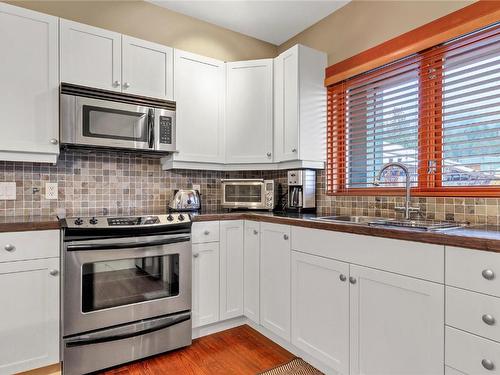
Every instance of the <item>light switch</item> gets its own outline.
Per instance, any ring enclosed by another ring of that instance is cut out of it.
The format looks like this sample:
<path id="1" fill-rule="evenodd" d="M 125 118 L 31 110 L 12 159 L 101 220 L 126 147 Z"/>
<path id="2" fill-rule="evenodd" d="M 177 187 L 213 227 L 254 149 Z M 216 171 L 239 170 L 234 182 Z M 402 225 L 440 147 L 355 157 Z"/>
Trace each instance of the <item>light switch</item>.
<path id="1" fill-rule="evenodd" d="M 46 183 L 45 186 L 45 198 L 49 200 L 53 200 L 58 199 L 58 184 L 56 183 Z"/>
<path id="2" fill-rule="evenodd" d="M 16 198 L 16 183 L 14 182 L 0 182 L 0 200 L 15 200 Z"/>

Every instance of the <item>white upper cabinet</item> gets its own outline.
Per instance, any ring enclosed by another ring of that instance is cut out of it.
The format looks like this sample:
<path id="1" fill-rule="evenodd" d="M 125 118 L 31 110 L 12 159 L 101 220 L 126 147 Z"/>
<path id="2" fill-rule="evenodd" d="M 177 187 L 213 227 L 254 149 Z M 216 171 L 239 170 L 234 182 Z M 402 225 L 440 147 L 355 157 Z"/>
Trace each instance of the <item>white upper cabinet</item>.
<path id="1" fill-rule="evenodd" d="M 173 97 L 173 49 L 162 45 L 123 35 L 122 38 L 122 74 L 123 92 L 139 95 L 151 97 L 167 99 L 171 100 Z"/>
<path id="2" fill-rule="evenodd" d="M 231 62 L 226 64 L 227 74 L 226 132 L 226 163 L 261 163 L 272 162 L 273 144 L 272 140 L 273 134 L 273 59 L 263 59 L 261 60 Z"/>
<path id="3" fill-rule="evenodd" d="M 71 21 L 63 19 L 60 20 L 61 62 L 61 81 L 63 82 L 109 90 L 118 91 L 122 91 L 121 74 L 121 34 L 107 30 Z"/>
<path id="4" fill-rule="evenodd" d="M 58 74 L 59 70 L 58 47 L 58 18 L 6 4 L 0 2 L 0 48 L 1 52 L 0 75 L 1 90 L 0 95 L 0 130 L 1 134 L 0 147 L 0 160 L 48 162 L 55 163 L 59 152 L 58 140 L 59 126 L 58 108 L 59 104 L 59 83 Z"/>
<path id="5" fill-rule="evenodd" d="M 188 161 L 206 163 L 224 163 L 224 118 L 225 96 L 225 62 L 179 50 L 174 50 L 174 99 L 177 105 L 176 117 L 177 147 L 179 152 L 169 157 L 173 160 Z"/>
<path id="6" fill-rule="evenodd" d="M 300 45 L 296 45 L 278 56 L 274 61 L 274 123 L 275 161 L 290 161 L 297 160 L 319 162 L 324 162 L 326 157 L 326 90 L 324 86 L 325 69 L 327 65 L 327 57 L 325 53 Z"/>
<path id="7" fill-rule="evenodd" d="M 350 374 L 355 375 L 362 374 L 366 375 L 385 374 L 403 375 L 408 374 L 442 374 L 444 363 L 444 286 L 434 283 L 359 266 L 350 265 Z"/>

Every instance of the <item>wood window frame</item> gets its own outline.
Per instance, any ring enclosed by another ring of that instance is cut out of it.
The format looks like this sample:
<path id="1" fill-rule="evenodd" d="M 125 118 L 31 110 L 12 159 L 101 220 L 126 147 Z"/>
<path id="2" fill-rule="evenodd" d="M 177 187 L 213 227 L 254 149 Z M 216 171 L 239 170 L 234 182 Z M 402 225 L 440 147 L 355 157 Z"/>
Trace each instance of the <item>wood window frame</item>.
<path id="1" fill-rule="evenodd" d="M 443 58 L 446 51 L 444 47 L 433 53 L 427 53 L 435 46 L 460 36 L 488 26 L 500 20 L 500 2 L 481 0 L 475 3 L 384 43 L 327 68 L 325 82 L 328 92 L 327 118 L 328 122 L 327 135 L 327 157 L 326 178 L 328 195 L 341 195 L 359 196 L 374 195 L 383 196 L 404 195 L 404 188 L 346 188 L 346 177 L 347 169 L 345 153 L 346 149 L 346 122 L 342 118 L 333 126 L 332 119 L 340 113 L 345 113 L 345 100 L 333 102 L 333 95 L 345 97 L 347 86 L 344 81 L 354 76 L 414 54 L 420 61 L 420 70 L 431 69 L 436 66 L 435 62 Z M 442 100 L 435 100 L 443 89 L 439 79 L 434 82 L 422 81 L 419 88 L 419 117 L 428 120 L 425 124 L 419 119 L 418 139 L 419 145 L 418 155 L 419 161 L 417 187 L 411 189 L 413 196 L 481 197 L 500 197 L 500 186 L 472 186 L 446 187 L 442 186 L 442 172 L 441 168 L 442 152 L 442 117 L 429 112 L 442 113 Z M 428 173 L 431 161 L 436 161 L 434 173 Z M 438 75 L 442 74 L 441 68 L 431 73 Z M 421 102 L 421 98 L 429 98 L 427 102 Z"/>

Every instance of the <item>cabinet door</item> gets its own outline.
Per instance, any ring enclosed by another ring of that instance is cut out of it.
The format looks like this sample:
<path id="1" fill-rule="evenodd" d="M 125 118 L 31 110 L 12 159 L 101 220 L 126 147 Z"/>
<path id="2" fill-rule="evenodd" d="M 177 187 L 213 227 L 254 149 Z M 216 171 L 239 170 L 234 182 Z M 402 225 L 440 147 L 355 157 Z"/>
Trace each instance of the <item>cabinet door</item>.
<path id="1" fill-rule="evenodd" d="M 122 70 L 123 92 L 144 96 L 171 100 L 173 97 L 173 49 L 169 47 L 124 35 L 122 37 Z"/>
<path id="2" fill-rule="evenodd" d="M 4 302 L 0 313 L 0 374 L 11 374 L 45 366 L 59 362 L 59 258 L 48 258 L 44 259 L 4 263 L 0 264 L 0 288 Z"/>
<path id="3" fill-rule="evenodd" d="M 220 320 L 227 319 L 243 315 L 243 246 L 244 228 L 243 221 L 239 220 L 235 221 L 220 221 Z"/>
<path id="4" fill-rule="evenodd" d="M 114 32 L 67 20 L 60 19 L 60 34 L 61 48 L 60 52 L 61 60 L 61 81 L 80 85 L 109 90 L 118 91 L 122 91 L 121 78 L 121 34 Z"/>
<path id="5" fill-rule="evenodd" d="M 224 162 L 224 115 L 225 93 L 225 62 L 178 50 L 174 50 L 174 99 L 177 104 L 176 119 L 177 147 L 179 152 L 173 155 L 175 160 L 199 162 Z"/>
<path id="6" fill-rule="evenodd" d="M 292 286 L 291 300 L 292 312 L 292 343 L 299 348 L 333 368 L 342 374 L 349 374 L 349 284 L 347 280 L 349 275 L 349 264 L 299 252 L 292 250 L 292 264 L 291 268 Z"/>
<path id="7" fill-rule="evenodd" d="M 386 375 L 423 374 L 443 374 L 444 364 L 444 286 L 439 284 L 358 266 L 350 265 L 350 273 L 352 280 L 350 292 L 350 374 L 382 374 Z"/>
<path id="8" fill-rule="evenodd" d="M 261 223 L 261 251 L 260 274 L 260 284 L 261 288 L 260 301 L 261 313 L 260 311 L 261 324 L 272 332 L 286 340 L 290 340 L 290 261 L 291 255 L 289 235 L 290 235 L 290 227 L 283 225 L 267 223 Z"/>
<path id="9" fill-rule="evenodd" d="M 297 160 L 299 156 L 299 64 L 298 45 L 283 53 L 274 60 L 274 79 L 275 85 L 274 89 L 275 109 L 275 161 L 280 161 Z"/>
<path id="10" fill-rule="evenodd" d="M 258 60 L 226 63 L 227 77 L 226 134 L 226 162 L 233 163 L 259 163 L 272 162 L 273 138 L 273 59 Z"/>
<path id="11" fill-rule="evenodd" d="M 59 83 L 58 74 L 59 70 L 58 47 L 58 18 L 6 4 L 0 2 L 0 46 L 1 54 L 0 77 L 1 86 L 0 97 L 0 128 L 2 136 L 0 142 L 0 158 L 4 160 L 55 162 L 59 149 L 58 143 L 59 123 L 58 107 L 59 103 Z"/>
<path id="12" fill-rule="evenodd" d="M 219 320 L 219 243 L 203 243 L 192 245 L 193 256 L 192 271 L 192 304 L 193 328 L 216 322 Z"/>
<path id="13" fill-rule="evenodd" d="M 260 305 L 259 301 L 260 295 L 260 222 L 249 221 L 245 221 L 244 250 L 244 315 L 259 325 L 260 321 Z"/>

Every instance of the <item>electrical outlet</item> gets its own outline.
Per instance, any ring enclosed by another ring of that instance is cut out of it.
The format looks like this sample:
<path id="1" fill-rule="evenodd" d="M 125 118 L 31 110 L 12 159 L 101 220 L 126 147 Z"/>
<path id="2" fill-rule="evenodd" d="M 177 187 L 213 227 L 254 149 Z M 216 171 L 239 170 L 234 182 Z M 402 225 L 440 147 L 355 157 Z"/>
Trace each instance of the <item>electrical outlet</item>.
<path id="1" fill-rule="evenodd" d="M 45 186 L 45 198 L 49 200 L 53 200 L 58 199 L 58 184 L 56 183 L 46 183 Z"/>
<path id="2" fill-rule="evenodd" d="M 16 198 L 16 183 L 14 182 L 0 182 L 0 200 L 15 200 Z"/>
<path id="3" fill-rule="evenodd" d="M 196 191 L 200 192 L 200 185 L 197 185 L 193 184 L 192 187 L 193 190 L 198 190 Z"/>

